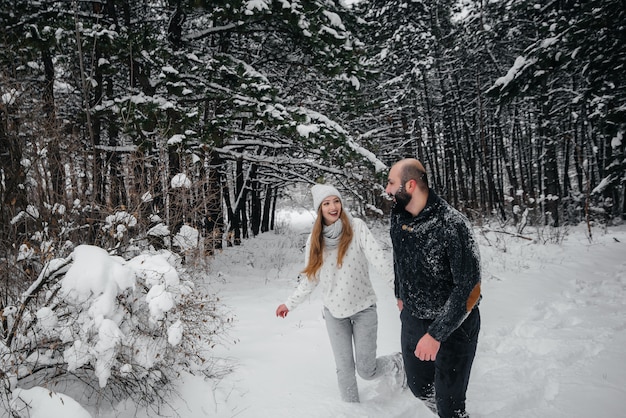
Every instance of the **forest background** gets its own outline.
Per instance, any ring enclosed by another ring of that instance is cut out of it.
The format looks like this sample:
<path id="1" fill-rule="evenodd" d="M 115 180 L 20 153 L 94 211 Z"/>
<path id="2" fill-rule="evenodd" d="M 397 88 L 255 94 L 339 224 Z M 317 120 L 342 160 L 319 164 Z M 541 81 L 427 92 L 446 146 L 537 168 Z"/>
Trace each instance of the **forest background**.
<path id="1" fill-rule="evenodd" d="M 592 225 L 622 223 L 626 214 L 624 140 L 626 124 L 626 43 L 626 8 L 623 1 L 417 1 L 360 1 L 351 5 L 331 0 L 292 1 L 116 0 L 89 1 L 5 0 L 0 5 L 0 340 L 13 361 L 26 357 L 47 339 L 17 347 L 36 321 L 17 320 L 34 300 L 52 300 L 41 279 L 54 280 L 55 272 L 42 273 L 50 260 L 69 256 L 78 244 L 91 244 L 125 258 L 147 249 L 167 249 L 191 262 L 275 227 L 276 204 L 291 186 L 330 181 L 345 193 L 357 215 L 384 217 L 390 207 L 384 193 L 386 167 L 401 157 L 418 156 L 428 169 L 432 187 L 476 224 L 495 221 L 521 235 L 530 226 L 553 228 L 585 222 L 591 238 Z M 199 246 L 187 246 L 176 237 L 188 237 L 191 230 Z M 35 371 L 49 374 L 48 364 Z"/>

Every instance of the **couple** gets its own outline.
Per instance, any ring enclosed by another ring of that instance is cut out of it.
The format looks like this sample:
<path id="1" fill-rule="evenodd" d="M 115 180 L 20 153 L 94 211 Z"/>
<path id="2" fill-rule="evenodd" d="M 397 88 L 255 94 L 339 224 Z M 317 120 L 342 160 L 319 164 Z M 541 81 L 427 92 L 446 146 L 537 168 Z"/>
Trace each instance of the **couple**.
<path id="1" fill-rule="evenodd" d="M 342 399 L 349 402 L 359 402 L 353 348 L 356 355 L 356 370 L 364 380 L 401 373 L 412 393 L 442 418 L 466 417 L 465 398 L 471 368 L 475 353 L 480 323 L 478 304 L 480 297 L 480 265 L 478 247 L 467 219 L 429 189 L 426 172 L 422 164 L 416 159 L 405 159 L 398 162 L 390 169 L 386 191 L 395 201 L 391 222 L 391 236 L 393 247 L 393 271 L 386 265 L 384 256 L 375 239 L 363 221 L 351 217 L 343 208 L 340 193 L 330 185 L 314 185 L 311 190 L 318 215 L 307 243 L 304 269 L 307 279 L 302 281 L 292 296 L 276 309 L 276 315 L 284 318 L 293 309 L 321 282 L 323 290 L 324 316 L 336 364 L 339 387 Z M 368 274 L 368 261 L 393 281 L 401 320 L 401 353 L 376 358 L 377 319 L 376 298 Z"/>

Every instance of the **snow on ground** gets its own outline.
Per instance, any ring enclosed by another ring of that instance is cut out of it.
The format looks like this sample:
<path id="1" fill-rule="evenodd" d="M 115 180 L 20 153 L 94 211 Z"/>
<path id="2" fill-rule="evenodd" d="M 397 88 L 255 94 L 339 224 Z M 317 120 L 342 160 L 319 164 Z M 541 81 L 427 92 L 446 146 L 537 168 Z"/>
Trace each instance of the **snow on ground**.
<path id="1" fill-rule="evenodd" d="M 482 329 L 468 393 L 468 411 L 473 418 L 586 418 L 626 416 L 626 225 L 605 230 L 595 229 L 592 242 L 588 240 L 582 227 L 562 232 L 561 244 L 542 244 L 499 233 L 478 233 L 483 261 L 483 299 L 481 303 Z M 278 233 L 270 232 L 246 241 L 239 247 L 226 249 L 215 258 L 206 274 L 207 286 L 218 292 L 236 320 L 223 343 L 215 349 L 215 356 L 233 365 L 233 372 L 218 380 L 183 375 L 177 388 L 179 395 L 159 411 L 163 416 L 236 418 L 353 418 L 429 418 L 434 416 L 408 391 L 396 391 L 386 382 L 359 381 L 362 404 L 344 404 L 339 398 L 334 369 L 334 362 L 321 313 L 321 295 L 317 292 L 284 319 L 275 317 L 275 309 L 296 288 L 298 271 L 302 269 L 304 243 L 313 219 L 309 212 L 284 212 Z M 378 305 L 379 323 L 378 346 L 380 356 L 398 351 L 400 324 L 393 294 L 375 274 L 372 279 L 379 298 Z M 108 411 L 103 406 L 95 416 L 126 418 L 156 416 L 153 410 L 137 409 L 130 400 Z M 373 231 L 390 252 L 387 225 L 372 225 Z M 535 239 L 538 234 L 529 229 L 524 234 Z"/>
<path id="2" fill-rule="evenodd" d="M 626 416 L 626 226 L 607 230 L 595 229 L 590 243 L 583 227 L 557 233 L 563 235 L 561 244 L 543 244 L 499 233 L 479 234 L 484 272 L 483 297 L 481 304 L 482 330 L 468 395 L 468 410 L 474 418 L 570 417 L 585 418 Z M 216 355 L 234 361 L 235 371 L 220 381 L 202 382 L 194 378 L 182 393 L 183 400 L 173 403 L 180 416 L 199 416 L 251 418 L 418 417 L 428 418 L 434 416 L 407 391 L 397 393 L 384 382 L 359 381 L 362 403 L 357 405 L 340 402 L 334 371 L 334 362 L 321 313 L 321 295 L 317 292 L 284 319 L 275 318 L 275 309 L 294 289 L 303 261 L 303 246 L 313 218 L 308 212 L 286 214 L 290 229 L 282 228 L 279 234 L 271 232 L 245 242 L 241 247 L 227 249 L 215 259 L 206 278 L 235 313 L 236 323 L 230 334 L 234 343 L 217 348 Z M 378 276 L 372 278 L 378 295 L 379 330 L 378 345 L 380 355 L 398 351 L 400 326 L 394 296 Z M 389 241 L 386 225 L 375 225 L 372 229 L 388 249 Z M 527 230 L 526 235 L 536 240 L 551 232 Z"/>

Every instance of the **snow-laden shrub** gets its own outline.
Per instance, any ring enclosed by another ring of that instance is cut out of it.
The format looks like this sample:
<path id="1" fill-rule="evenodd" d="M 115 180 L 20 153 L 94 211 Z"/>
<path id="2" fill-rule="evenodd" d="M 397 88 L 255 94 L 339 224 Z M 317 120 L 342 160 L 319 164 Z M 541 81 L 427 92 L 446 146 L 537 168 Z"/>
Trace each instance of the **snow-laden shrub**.
<path id="1" fill-rule="evenodd" d="M 11 404 L 11 409 L 13 416 L 38 417 L 55 417 L 90 418 L 92 417 L 90 413 L 73 399 L 69 396 L 51 391 L 42 387 L 34 387 L 27 390 L 18 388 L 13 391 L 13 398 Z M 63 411 L 63 415 L 59 415 L 59 411 Z"/>
<path id="2" fill-rule="evenodd" d="M 208 352 L 228 321 L 219 310 L 217 300 L 195 288 L 174 254 L 164 251 L 140 255 L 129 260 L 110 255 L 99 247 L 81 245 L 66 259 L 54 259 L 48 263 L 38 278 L 23 295 L 20 306 L 4 309 L 10 332 L 0 345 L 0 376 L 4 381 L 5 399 L 9 398 L 8 393 L 20 387 L 44 386 L 52 388 L 58 382 L 79 381 L 76 399 L 88 397 L 94 393 L 115 399 L 131 396 L 140 403 L 152 404 L 162 400 L 171 378 L 182 371 L 212 374 Z"/>

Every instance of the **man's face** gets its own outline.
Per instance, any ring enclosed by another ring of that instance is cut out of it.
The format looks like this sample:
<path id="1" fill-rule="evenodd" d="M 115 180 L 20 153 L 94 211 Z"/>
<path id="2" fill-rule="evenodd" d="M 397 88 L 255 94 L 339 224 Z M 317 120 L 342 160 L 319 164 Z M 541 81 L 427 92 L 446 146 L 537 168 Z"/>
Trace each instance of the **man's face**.
<path id="1" fill-rule="evenodd" d="M 401 171 L 398 166 L 393 166 L 390 171 L 388 177 L 388 182 L 385 190 L 388 195 L 393 199 L 396 204 L 396 208 L 401 209 L 405 209 L 412 197 L 405 189 L 401 177 Z"/>

